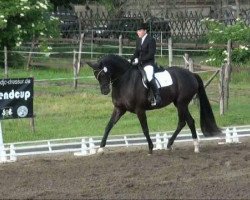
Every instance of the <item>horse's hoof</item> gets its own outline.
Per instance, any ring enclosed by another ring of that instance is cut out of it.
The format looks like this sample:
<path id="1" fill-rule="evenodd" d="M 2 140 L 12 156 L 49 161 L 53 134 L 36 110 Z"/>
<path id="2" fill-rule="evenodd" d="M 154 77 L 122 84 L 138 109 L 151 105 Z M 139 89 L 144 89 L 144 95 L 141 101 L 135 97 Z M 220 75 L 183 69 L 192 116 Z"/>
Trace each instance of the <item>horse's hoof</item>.
<path id="1" fill-rule="evenodd" d="M 99 148 L 97 151 L 98 154 L 103 154 L 104 152 L 104 148 Z"/>
<path id="2" fill-rule="evenodd" d="M 152 155 L 153 154 L 153 150 L 149 150 L 148 155 Z"/>
<path id="3" fill-rule="evenodd" d="M 173 151 L 175 149 L 171 146 L 170 146 L 166 148 L 166 150 L 171 151 Z"/>
<path id="4" fill-rule="evenodd" d="M 194 139 L 194 151 L 195 153 L 199 153 L 199 148 L 200 144 L 199 146 L 199 141 L 196 139 Z"/>
<path id="5" fill-rule="evenodd" d="M 200 153 L 199 149 L 196 149 L 195 147 L 194 152 L 196 153 Z"/>

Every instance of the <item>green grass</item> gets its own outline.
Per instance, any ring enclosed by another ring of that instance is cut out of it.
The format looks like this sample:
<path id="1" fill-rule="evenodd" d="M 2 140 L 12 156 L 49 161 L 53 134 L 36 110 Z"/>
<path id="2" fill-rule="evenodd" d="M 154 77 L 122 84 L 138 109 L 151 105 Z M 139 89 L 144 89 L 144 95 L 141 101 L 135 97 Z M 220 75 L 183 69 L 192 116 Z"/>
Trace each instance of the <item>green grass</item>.
<path id="1" fill-rule="evenodd" d="M 34 140 L 63 138 L 72 137 L 102 135 L 105 127 L 110 117 L 113 107 L 110 95 L 106 96 L 101 95 L 97 81 L 88 77 L 93 75 L 91 69 L 86 67 L 82 68 L 79 76 L 84 77 L 79 80 L 79 87 L 75 90 L 73 87 L 73 74 L 72 69 L 48 69 L 35 67 L 28 71 L 20 68 L 10 69 L 9 74 L 10 77 L 20 77 L 33 76 L 36 80 L 62 78 L 69 78 L 70 80 L 55 81 L 39 82 L 35 82 L 34 110 L 35 114 L 35 133 L 33 133 L 30 124 L 30 119 L 24 119 L 6 120 L 2 121 L 2 127 L 4 135 L 4 143 L 12 142 Z M 218 102 L 214 102 L 214 100 L 218 101 L 218 78 L 213 81 L 207 88 L 207 93 L 211 102 L 214 113 L 219 126 L 243 125 L 250 124 L 250 106 L 249 102 L 250 92 L 250 78 L 249 73 L 243 73 L 235 72 L 232 77 L 232 81 L 230 85 L 230 92 L 229 109 L 224 116 L 219 116 L 219 106 Z M 171 105 L 160 110 L 147 111 L 148 123 L 150 131 L 160 131 L 175 130 L 177 122 L 177 115 L 175 107 Z M 137 117 L 133 114 L 127 112 L 112 130 L 111 135 L 124 134 L 129 134 L 142 132 Z M 197 128 L 199 128 L 199 110 L 197 105 L 190 105 L 190 109 L 193 116 L 196 121 Z M 204 80 L 208 80 L 212 73 L 202 76 Z"/>

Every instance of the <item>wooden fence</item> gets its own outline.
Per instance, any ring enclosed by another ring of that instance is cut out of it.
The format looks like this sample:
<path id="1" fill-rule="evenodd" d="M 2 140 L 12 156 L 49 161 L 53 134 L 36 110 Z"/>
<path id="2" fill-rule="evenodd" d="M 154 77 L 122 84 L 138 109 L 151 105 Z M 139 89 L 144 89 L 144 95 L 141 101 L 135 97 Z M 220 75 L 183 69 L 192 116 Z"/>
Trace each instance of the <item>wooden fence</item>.
<path id="1" fill-rule="evenodd" d="M 242 8 L 238 14 L 233 9 L 225 9 L 218 12 L 210 12 L 205 14 L 201 11 L 191 11 L 187 12 L 179 11 L 169 11 L 157 17 L 150 16 L 146 16 L 150 32 L 158 41 L 160 38 L 160 34 L 163 33 L 163 37 L 166 41 L 169 36 L 180 41 L 194 41 L 200 39 L 207 31 L 206 25 L 202 23 L 202 19 L 206 18 L 210 18 L 221 21 L 228 25 L 235 24 L 236 20 L 240 15 L 243 21 L 248 25 L 250 25 L 250 10 Z M 85 32 L 85 36 L 89 36 L 93 35 L 98 38 L 110 38 L 108 37 L 118 38 L 121 34 L 125 38 L 132 38 L 138 24 L 142 19 L 143 13 L 138 12 L 137 14 L 128 12 L 123 15 L 117 15 L 113 12 L 105 13 L 101 10 L 95 12 L 91 9 L 84 12 L 74 13 L 54 13 L 54 15 L 62 21 L 61 26 L 61 31 L 64 38 L 79 38 L 80 34 Z"/>
<path id="2" fill-rule="evenodd" d="M 232 68 L 231 58 L 232 54 L 232 42 L 230 39 L 227 44 L 227 58 L 225 63 L 219 68 L 197 64 L 196 65 L 187 53 L 183 57 L 185 62 L 184 67 L 188 69 L 192 72 L 199 73 L 206 72 L 211 71 L 209 72 L 214 72 L 210 78 L 204 85 L 205 88 L 210 84 L 215 77 L 216 77 L 218 73 L 220 77 L 219 80 L 219 97 L 220 111 L 220 115 L 224 115 L 225 111 L 228 110 L 229 106 L 229 86 Z M 199 69 L 199 70 L 194 72 L 195 67 Z"/>

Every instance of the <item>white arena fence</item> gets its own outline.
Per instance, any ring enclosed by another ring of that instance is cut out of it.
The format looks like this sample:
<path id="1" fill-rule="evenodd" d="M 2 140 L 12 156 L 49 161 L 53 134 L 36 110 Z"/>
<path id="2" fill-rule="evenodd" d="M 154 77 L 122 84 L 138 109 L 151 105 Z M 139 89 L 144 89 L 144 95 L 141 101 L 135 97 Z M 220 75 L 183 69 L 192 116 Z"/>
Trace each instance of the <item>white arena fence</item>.
<path id="1" fill-rule="evenodd" d="M 70 138 L 47 140 L 33 141 L 13 143 L 8 143 L 4 144 L 4 148 L 0 154 L 0 163 L 8 162 L 12 162 L 16 161 L 18 157 L 24 156 L 39 155 L 44 154 L 61 153 L 72 152 L 76 156 L 86 156 L 90 155 L 95 154 L 100 144 L 102 137 L 78 137 L 76 138 Z M 202 133 L 198 129 L 197 133 L 199 141 L 213 141 L 220 140 L 219 144 L 234 143 L 239 143 L 241 137 L 250 137 L 250 125 L 245 126 L 229 127 L 223 128 L 223 135 L 219 137 L 204 137 Z M 109 136 L 106 147 L 112 148 L 115 147 L 124 147 L 139 146 L 148 145 L 146 139 L 142 133 L 138 134 Z M 154 150 L 165 149 L 167 148 L 168 139 L 170 138 L 174 131 L 169 131 L 167 132 L 155 132 L 150 134 L 152 140 L 154 144 Z M 178 136 L 175 141 L 176 142 L 185 143 L 193 141 L 191 134 L 189 130 L 183 130 Z"/>

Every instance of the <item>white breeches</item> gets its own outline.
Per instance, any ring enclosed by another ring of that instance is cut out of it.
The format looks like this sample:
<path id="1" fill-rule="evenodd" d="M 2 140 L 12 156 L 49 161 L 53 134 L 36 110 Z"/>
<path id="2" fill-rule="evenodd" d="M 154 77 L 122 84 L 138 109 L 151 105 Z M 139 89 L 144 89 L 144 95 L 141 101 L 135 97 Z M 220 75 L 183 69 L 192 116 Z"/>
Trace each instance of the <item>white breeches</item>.
<path id="1" fill-rule="evenodd" d="M 147 65 L 143 68 L 146 74 L 146 76 L 149 83 L 153 78 L 154 69 L 152 65 Z"/>

